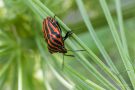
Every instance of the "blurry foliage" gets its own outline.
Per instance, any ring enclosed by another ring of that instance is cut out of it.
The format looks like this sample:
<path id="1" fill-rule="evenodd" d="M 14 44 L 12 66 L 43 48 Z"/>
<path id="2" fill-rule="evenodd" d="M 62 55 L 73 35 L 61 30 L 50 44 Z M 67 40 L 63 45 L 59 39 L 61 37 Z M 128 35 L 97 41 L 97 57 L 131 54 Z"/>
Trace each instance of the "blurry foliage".
<path id="1" fill-rule="evenodd" d="M 21 52 L 21 57 L 20 55 L 21 60 L 23 75 L 23 88 L 24 86 L 23 90 L 44 90 L 43 80 L 37 80 L 39 79 L 34 77 L 36 71 L 40 68 L 41 68 L 39 58 L 39 51 L 36 44 L 35 37 L 35 32 L 39 34 L 40 34 L 41 41 L 42 43 L 43 39 L 41 32 L 41 28 L 42 22 L 39 23 L 39 17 L 38 17 L 28 8 L 24 2 L 28 3 L 27 2 L 27 0 L 4 0 L 5 7 L 0 7 L 0 69 L 2 69 L 7 65 L 9 65 L 2 75 L 0 72 L 0 90 L 6 90 L 7 85 L 8 86 L 12 87 L 12 90 L 16 90 L 17 88 L 17 83 L 18 55 L 18 50 L 22 51 Z M 80 15 L 74 16 L 72 17 L 80 17 L 80 20 L 73 24 L 71 23 L 75 21 L 67 18 L 70 17 L 70 16 L 72 12 L 77 12 L 79 15 L 78 7 L 77 9 L 76 2 L 73 0 L 41 0 L 43 3 L 59 17 L 64 20 L 68 22 L 65 22 L 71 27 L 72 27 L 74 32 L 79 34 L 79 36 L 84 43 L 90 48 L 101 58 L 102 58 L 93 41 L 89 35 L 88 35 L 86 26 L 82 20 Z M 97 31 L 97 34 L 103 44 L 111 57 L 114 58 L 114 62 L 115 62 L 117 66 L 119 62 L 119 58 L 117 55 L 117 51 L 114 45 L 114 42 L 112 42 L 112 38 L 108 31 L 108 26 L 107 28 L 105 18 L 104 16 L 100 6 L 99 5 L 99 1 L 97 0 L 84 0 L 85 6 L 86 9 L 91 19 L 93 24 Z M 135 17 L 134 9 L 135 11 L 135 5 L 132 10 L 127 13 L 124 12 L 126 17 L 130 17 L 126 18 L 125 23 L 127 38 L 129 46 L 129 50 L 133 53 L 131 53 L 131 56 L 134 60 L 135 49 L 134 44 L 135 46 L 134 39 L 134 31 L 135 25 L 134 27 L 135 20 L 134 15 Z M 60 88 L 61 84 L 57 83 L 57 81 L 55 77 L 53 81 L 54 87 Z M 106 0 L 111 8 L 109 9 L 114 8 L 114 1 L 112 0 Z M 80 67 L 77 66 L 81 64 L 76 64 L 76 61 L 72 61 L 71 65 L 73 64 L 79 68 L 78 70 L 82 71 L 85 70 Z M 84 71 L 84 73 L 87 77 L 87 72 Z M 112 14 L 115 11 L 111 10 Z M 13 62 L 10 61 L 11 58 Z M 121 67 L 120 65 L 116 67 Z M 130 7 L 130 3 L 128 6 Z M 125 7 L 123 8 L 127 8 L 129 7 Z M 89 76 L 89 78 L 91 77 L 93 76 Z M 122 70 L 121 68 L 118 69 Z M 8 85 L 4 84 L 7 83 Z M 112 15 L 115 16 L 115 14 Z M 128 0 L 131 1 L 133 0 Z"/>

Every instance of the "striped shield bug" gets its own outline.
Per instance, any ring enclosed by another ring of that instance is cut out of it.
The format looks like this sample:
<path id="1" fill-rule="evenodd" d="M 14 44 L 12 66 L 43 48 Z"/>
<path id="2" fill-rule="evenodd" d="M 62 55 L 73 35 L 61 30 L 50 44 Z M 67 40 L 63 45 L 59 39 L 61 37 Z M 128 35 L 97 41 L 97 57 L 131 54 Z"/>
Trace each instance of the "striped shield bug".
<path id="1" fill-rule="evenodd" d="M 64 41 L 68 38 L 68 36 L 72 34 L 72 32 L 70 31 L 66 33 L 65 37 L 62 37 L 62 32 L 60 27 L 58 23 L 54 18 L 48 17 L 45 19 L 44 18 L 42 32 L 44 33 L 44 37 L 46 42 L 47 43 L 49 52 L 52 54 L 57 52 L 65 54 L 66 52 L 67 54 L 67 50 L 64 45 Z"/>
<path id="2" fill-rule="evenodd" d="M 43 20 L 42 32 L 43 32 L 45 40 L 47 44 L 48 49 L 51 54 L 59 52 L 59 53 L 63 53 L 63 67 L 64 65 L 64 55 L 74 57 L 74 55 L 67 55 L 64 53 L 67 53 L 67 50 L 64 45 L 64 41 L 73 33 L 70 31 L 68 31 L 65 36 L 66 37 L 62 37 L 62 31 L 59 24 L 55 19 L 56 18 L 48 17 L 47 18 Z M 79 51 L 83 51 L 81 50 L 76 50 Z M 71 51 L 73 50 L 68 50 Z"/>

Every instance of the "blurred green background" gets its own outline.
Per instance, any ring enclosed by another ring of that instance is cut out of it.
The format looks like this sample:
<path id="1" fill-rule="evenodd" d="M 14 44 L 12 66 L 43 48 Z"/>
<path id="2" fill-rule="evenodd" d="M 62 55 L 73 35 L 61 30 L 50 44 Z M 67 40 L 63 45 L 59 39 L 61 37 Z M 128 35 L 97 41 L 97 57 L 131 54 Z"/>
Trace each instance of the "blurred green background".
<path id="1" fill-rule="evenodd" d="M 41 62 L 42 59 L 37 46 L 35 38 L 37 33 L 40 39 L 41 43 L 45 44 L 42 32 L 42 21 L 38 21 L 40 17 L 34 13 L 32 11 L 26 4 L 28 0 L 0 0 L 0 90 L 17 90 L 18 84 L 18 68 L 22 68 L 23 84 L 23 90 L 45 90 L 46 88 L 44 84 L 44 79 Z M 60 18 L 65 24 L 71 28 L 74 33 L 78 35 L 81 40 L 105 63 L 104 59 L 99 51 L 96 46 L 94 42 L 89 34 L 81 16 L 75 1 L 73 0 L 41 0 L 44 4 Z M 128 83 L 130 87 L 132 83 L 130 83 L 123 65 L 119 54 L 113 39 L 106 20 L 98 0 L 83 0 L 86 9 L 93 26 L 99 38 L 118 69 Z M 135 37 L 135 0 L 121 0 L 124 25 L 129 51 L 131 58 L 133 66 L 135 65 L 134 58 L 135 60 L 135 41 L 134 43 Z M 54 90 L 68 90 L 55 76 L 53 72 L 51 72 L 46 66 L 45 73 L 47 77 L 51 87 Z M 89 78 L 98 83 L 98 81 L 94 80 L 93 76 L 91 76 L 75 58 L 65 57 L 65 64 L 68 64 L 75 68 L 77 72 L 81 73 L 88 78 Z M 116 12 L 116 8 L 114 0 L 106 0 L 118 30 L 119 31 L 118 23 L 117 18 Z M 99 67 L 94 64 L 88 56 L 87 58 L 87 53 L 83 52 L 83 55 L 98 69 Z M 61 59 L 62 55 L 58 53 L 58 57 Z M 44 51 L 49 54 L 48 50 Z M 60 68 L 62 67 L 56 67 L 55 69 Z M 20 64 L 21 61 L 21 67 L 19 66 Z M 103 71 L 98 71 L 101 72 Z"/>

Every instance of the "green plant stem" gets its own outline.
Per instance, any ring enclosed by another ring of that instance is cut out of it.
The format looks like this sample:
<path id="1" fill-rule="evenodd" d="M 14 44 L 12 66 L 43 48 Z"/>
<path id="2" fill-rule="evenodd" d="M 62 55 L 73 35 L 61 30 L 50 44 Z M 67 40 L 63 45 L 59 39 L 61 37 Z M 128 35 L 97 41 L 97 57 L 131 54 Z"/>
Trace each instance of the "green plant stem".
<path id="1" fill-rule="evenodd" d="M 80 46 L 81 45 L 85 50 L 87 50 L 88 53 L 89 53 L 89 55 L 91 56 L 92 60 L 94 60 L 95 63 L 97 63 L 103 71 L 104 70 L 108 76 L 109 75 L 111 78 L 113 78 L 113 80 L 121 87 L 123 86 L 122 83 L 120 81 L 117 76 L 115 75 L 109 69 L 88 47 L 84 45 L 84 43 L 82 43 L 82 41 L 79 40 L 79 38 L 74 34 L 72 36 L 74 37 L 77 38 L 75 39 L 77 43 L 78 42 Z M 77 39 L 77 40 L 76 39 Z"/>
<path id="2" fill-rule="evenodd" d="M 124 51 L 126 50 L 124 50 L 119 37 L 117 31 L 117 30 L 114 23 L 108 8 L 105 0 L 99 0 L 102 8 L 103 10 L 107 20 L 110 27 L 110 29 L 112 33 L 113 37 L 115 41 L 119 52 L 125 67 L 127 71 L 129 77 L 134 89 L 135 89 L 135 74 L 132 64 L 131 64 L 129 56 L 128 57 L 127 52 Z"/>
<path id="3" fill-rule="evenodd" d="M 2 90 L 6 81 L 8 77 L 8 73 L 10 72 L 6 71 L 4 75 L 2 75 L 2 77 L 0 79 L 0 90 Z"/>
<path id="4" fill-rule="evenodd" d="M 17 82 L 18 83 L 16 79 L 18 78 L 16 78 L 18 75 L 18 71 L 17 73 L 18 69 L 18 68 L 15 67 L 18 65 L 18 60 L 17 62 L 16 57 L 14 61 L 14 66 L 12 67 L 13 69 L 12 73 L 13 71 L 12 75 L 12 79 L 11 84 L 12 82 L 11 87 L 12 89 L 10 90 L 16 90 L 16 87 L 18 86 Z"/>
<path id="5" fill-rule="evenodd" d="M 119 25 L 120 33 L 121 38 L 123 47 L 125 51 L 127 54 L 127 56 L 128 54 L 129 56 L 127 43 L 124 30 L 123 19 L 122 15 L 121 6 L 120 0 L 115 0 L 116 4 L 116 8 L 118 20 Z"/>
<path id="6" fill-rule="evenodd" d="M 121 6 L 120 0 L 115 0 L 116 6 L 116 8 L 118 20 L 120 32 L 122 42 L 123 48 L 127 54 L 129 58 L 128 46 L 127 45 L 124 29 L 123 21 L 122 17 L 123 19 L 122 15 Z M 124 85 L 126 85 L 126 89 L 129 90 L 130 90 L 130 89 L 126 83 L 123 79 L 121 79 Z M 119 74 L 118 73 L 118 75 L 119 75 Z M 120 76 L 120 78 L 121 78 L 121 77 Z"/>
<path id="7" fill-rule="evenodd" d="M 23 90 L 23 88 L 22 83 L 23 85 L 22 80 L 23 80 L 22 77 L 22 69 L 21 56 L 21 47 L 20 49 L 21 44 L 21 40 L 18 34 L 15 26 L 12 26 L 12 30 L 15 38 L 16 40 L 16 46 L 17 50 L 16 48 L 16 53 L 18 57 L 17 56 L 18 69 L 18 90 Z"/>
<path id="8" fill-rule="evenodd" d="M 53 90 L 48 80 L 48 78 L 46 74 L 47 70 L 45 66 L 46 66 L 46 64 L 45 60 L 41 60 L 41 68 L 43 73 L 43 77 L 44 87 L 46 87 L 47 90 Z"/>
<path id="9" fill-rule="evenodd" d="M 116 90 L 115 86 L 114 86 L 105 78 L 99 73 L 99 70 L 98 72 L 92 64 L 89 63 L 91 62 L 87 62 L 89 61 L 80 53 L 78 52 L 74 54 L 78 57 L 77 61 L 78 59 L 80 63 L 81 62 L 86 69 L 94 76 L 97 78 L 95 79 L 99 79 L 97 80 L 109 89 L 112 88 L 110 89 Z M 74 45 L 69 39 L 67 45 L 68 43 L 68 47 L 69 45 L 73 50 L 77 50 L 77 49 Z"/>
<path id="10" fill-rule="evenodd" d="M 82 0 L 76 0 L 77 4 L 82 16 L 85 23 L 90 33 L 90 34 L 92 37 L 95 43 L 103 56 L 109 66 L 113 72 L 117 74 L 120 79 L 123 83 L 124 83 L 123 88 L 125 84 L 125 88 L 126 88 L 130 89 L 126 86 L 128 86 L 124 79 L 123 78 L 120 74 L 119 72 L 113 63 L 110 57 L 107 53 L 104 47 L 96 35 L 96 34 L 92 25 L 87 14 L 83 4 Z"/>
<path id="11" fill-rule="evenodd" d="M 79 78 L 80 82 L 82 82 L 84 85 L 86 85 L 86 86 L 89 85 L 89 86 L 94 88 L 94 90 L 97 88 L 99 88 L 100 87 L 100 89 L 103 89 L 101 86 L 97 85 L 97 84 L 87 79 L 83 76 L 75 71 L 72 68 L 70 68 L 74 73 L 71 73 L 71 71 L 69 70 L 67 71 L 68 68 L 70 67 L 67 65 L 66 64 L 64 65 L 64 71 L 65 71 L 65 73 L 69 71 L 70 74 L 73 74 L 73 77 L 72 78 L 74 78 L 74 77 L 77 78 L 77 82 Z M 55 57 L 56 60 L 57 61 L 61 59 L 62 62 L 62 59 L 61 58 Z M 114 89 L 115 87 L 109 88 L 110 90 L 116 90 L 116 89 Z M 108 86 L 107 87 L 109 87 L 110 86 L 110 83 L 107 84 Z M 103 81 L 101 83 L 104 83 L 104 80 L 102 79 Z M 76 76 L 77 73 L 78 77 Z M 98 87 L 95 87 L 98 86 Z M 80 77 L 78 78 L 78 77 Z M 91 82 L 91 83 L 90 82 Z M 95 85 L 94 84 L 95 84 Z M 94 85 L 94 86 L 93 86 Z"/>
<path id="12" fill-rule="evenodd" d="M 64 86 L 71 90 L 74 89 L 74 85 L 69 84 L 58 72 L 54 69 L 52 65 L 49 64 L 49 66 L 54 75 L 59 79 Z"/>
<path id="13" fill-rule="evenodd" d="M 14 58 L 14 55 L 11 55 L 9 60 L 8 61 L 3 67 L 0 72 L 0 79 L 5 72 L 6 72 Z"/>
<path id="14" fill-rule="evenodd" d="M 67 70 L 71 73 L 72 71 L 72 75 L 73 73 L 75 77 L 76 76 L 80 78 L 81 78 L 81 80 L 85 81 L 91 85 L 91 89 L 92 88 L 95 90 L 105 90 L 105 89 L 96 84 L 91 81 L 86 79 L 73 70 L 68 66 L 66 64 L 66 70 Z"/>
<path id="15" fill-rule="evenodd" d="M 17 50 L 18 62 L 18 90 L 23 90 L 22 87 L 22 70 L 21 59 L 20 56 L 21 58 L 20 54 L 21 56 L 20 50 Z"/>

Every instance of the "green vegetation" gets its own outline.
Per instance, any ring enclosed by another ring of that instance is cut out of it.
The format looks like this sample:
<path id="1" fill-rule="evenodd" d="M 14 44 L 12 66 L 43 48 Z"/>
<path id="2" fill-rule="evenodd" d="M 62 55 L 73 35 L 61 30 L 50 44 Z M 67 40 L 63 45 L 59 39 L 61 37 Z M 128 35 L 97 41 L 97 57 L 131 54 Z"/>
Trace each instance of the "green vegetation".
<path id="1" fill-rule="evenodd" d="M 80 0 L 28 0 L 3 0 L 4 6 L 0 8 L 0 90 L 8 90 L 8 88 L 12 90 L 77 90 L 135 90 L 135 71 L 134 52 L 135 45 L 134 41 L 135 35 L 134 26 L 135 20 L 135 1 L 131 0 L 126 1 L 120 0 Z M 62 69 L 63 54 L 59 53 L 51 54 L 48 51 L 47 46 L 43 37 L 42 29 L 42 25 L 43 19 L 49 16 L 54 17 L 56 15 L 56 19 L 59 23 L 62 30 L 63 37 L 67 31 L 73 31 L 73 34 L 65 41 L 65 45 L 68 50 L 81 50 L 83 49 L 87 51 L 74 52 L 68 51 L 68 54 L 75 55 L 75 57 L 68 57 L 64 56 L 64 68 Z"/>

